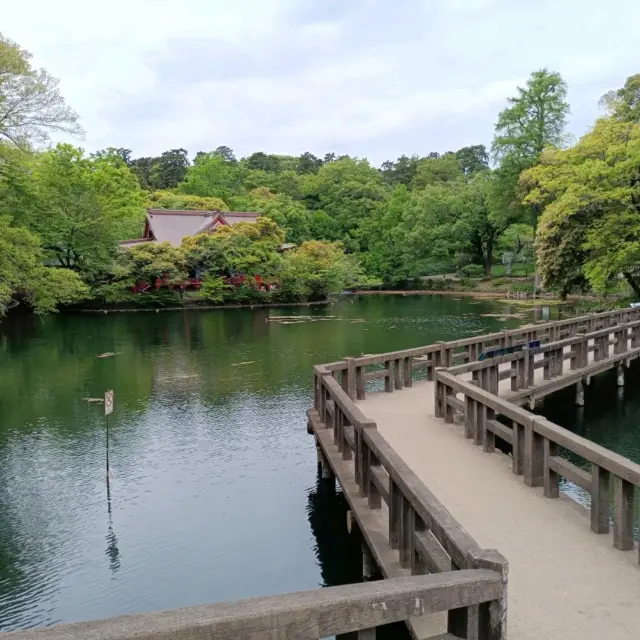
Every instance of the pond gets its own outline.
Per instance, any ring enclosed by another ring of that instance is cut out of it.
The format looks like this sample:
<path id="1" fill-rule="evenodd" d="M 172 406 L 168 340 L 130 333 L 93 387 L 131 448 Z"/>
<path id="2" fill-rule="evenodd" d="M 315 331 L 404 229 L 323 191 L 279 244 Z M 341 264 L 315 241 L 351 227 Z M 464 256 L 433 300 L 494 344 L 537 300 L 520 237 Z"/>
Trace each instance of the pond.
<path id="1" fill-rule="evenodd" d="M 95 315 L 86 314 L 8 319 L 0 327 L 0 627 L 2 631 L 305 589 L 356 581 L 358 577 L 358 545 L 347 533 L 344 502 L 318 481 L 315 447 L 306 432 L 306 409 L 312 404 L 311 365 L 345 357 L 399 349 L 517 326 L 533 319 L 532 310 L 495 301 L 441 296 L 399 296 L 345 297 L 328 306 Z M 578 416 L 570 399 L 552 406 L 553 418 L 602 440 L 604 444 L 638 459 L 640 410 L 638 402 L 622 397 L 609 413 Z M 106 428 L 102 405 L 89 399 L 101 397 L 108 388 L 115 391 L 115 409 L 109 424 L 109 484 L 106 472 Z M 536 319 L 559 316 L 559 306 L 536 311 Z M 622 436 L 611 422 L 626 415 Z"/>

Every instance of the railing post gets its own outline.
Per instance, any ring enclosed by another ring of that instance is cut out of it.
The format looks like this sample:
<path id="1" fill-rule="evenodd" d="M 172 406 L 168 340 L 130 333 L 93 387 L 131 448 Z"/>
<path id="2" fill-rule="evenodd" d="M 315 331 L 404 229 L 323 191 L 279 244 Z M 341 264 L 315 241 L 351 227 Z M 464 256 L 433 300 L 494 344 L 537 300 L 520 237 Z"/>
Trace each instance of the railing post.
<path id="1" fill-rule="evenodd" d="M 399 487 L 390 476 L 389 481 L 389 544 L 392 549 L 398 549 L 400 542 L 400 537 L 402 517 L 402 501 L 403 497 Z"/>
<path id="2" fill-rule="evenodd" d="M 375 456 L 370 448 L 367 446 L 368 458 L 368 471 L 367 475 L 368 483 L 368 505 L 370 509 L 380 509 L 382 502 L 381 495 L 376 484 L 373 481 L 370 471 L 372 467 L 376 467 L 380 466 L 380 462 Z"/>
<path id="3" fill-rule="evenodd" d="M 543 438 L 535 432 L 533 420 L 524 425 L 524 483 L 531 487 L 542 486 L 544 478 L 543 468 L 544 462 L 544 451 Z"/>
<path id="4" fill-rule="evenodd" d="M 403 386 L 402 374 L 403 374 L 402 368 L 401 364 L 403 359 L 399 358 L 394 360 L 394 364 L 393 368 L 394 374 L 395 389 L 402 390 Z"/>
<path id="5" fill-rule="evenodd" d="M 364 437 L 364 433 L 365 429 L 376 429 L 376 423 L 372 421 L 368 421 L 360 424 L 354 427 L 355 450 L 354 469 L 355 480 L 360 489 L 360 495 L 364 497 L 368 496 L 369 484 L 369 470 L 370 466 L 369 449 Z"/>
<path id="6" fill-rule="evenodd" d="M 455 396 L 454 389 L 445 384 L 444 410 L 445 416 L 445 423 L 454 423 L 454 409 L 452 405 L 448 401 L 449 398 Z"/>
<path id="7" fill-rule="evenodd" d="M 613 515 L 614 525 L 613 529 L 614 547 L 621 550 L 631 550 L 634 548 L 633 531 L 633 509 L 634 485 L 627 481 L 619 477 L 614 475 L 613 481 L 614 487 L 614 510 Z"/>
<path id="8" fill-rule="evenodd" d="M 476 417 L 476 401 L 472 398 L 466 395 L 465 400 L 465 428 L 464 430 L 465 438 L 469 439 L 473 439 L 475 421 Z"/>
<path id="9" fill-rule="evenodd" d="M 434 414 L 436 418 L 443 418 L 445 414 L 445 386 L 443 382 L 439 379 L 438 372 L 440 370 L 435 370 L 434 374 L 435 386 L 435 395 Z"/>
<path id="10" fill-rule="evenodd" d="M 404 387 L 412 387 L 412 362 L 413 358 L 411 356 L 403 358 L 404 382 Z"/>
<path id="11" fill-rule="evenodd" d="M 559 475 L 554 471 L 550 469 L 550 458 L 559 454 L 559 448 L 556 443 L 546 438 L 543 439 L 544 445 L 543 449 L 544 461 L 543 465 L 544 481 L 544 496 L 550 498 L 559 498 Z"/>
<path id="12" fill-rule="evenodd" d="M 415 554 L 415 543 L 414 539 L 415 527 L 415 512 L 409 500 L 403 494 L 402 499 L 402 512 L 400 538 L 399 553 L 399 560 L 402 567 L 411 567 L 413 558 Z"/>
<path id="13" fill-rule="evenodd" d="M 631 328 L 631 349 L 636 348 L 640 346 L 640 326 L 635 326 Z"/>
<path id="14" fill-rule="evenodd" d="M 514 421 L 512 424 L 513 441 L 512 446 L 512 470 L 515 475 L 524 475 L 524 453 L 525 431 L 524 426 Z"/>
<path id="15" fill-rule="evenodd" d="M 366 396 L 365 381 L 365 366 L 357 366 L 355 371 L 356 389 L 356 398 L 359 400 L 364 400 Z"/>
<path id="16" fill-rule="evenodd" d="M 517 391 L 519 388 L 519 375 L 518 366 L 519 360 L 512 360 L 510 366 L 511 370 L 510 387 L 512 391 Z"/>
<path id="17" fill-rule="evenodd" d="M 466 637 L 481 640 L 507 640 L 507 620 L 508 568 L 508 562 L 498 551 L 487 549 L 473 549 L 468 552 L 468 568 L 475 569 L 484 569 L 496 572 L 502 577 L 503 587 L 501 598 L 469 608 L 469 612 L 477 608 L 477 616 L 469 616 Z"/>
<path id="18" fill-rule="evenodd" d="M 551 379 L 552 367 L 552 363 L 551 361 L 552 355 L 551 351 L 548 350 L 543 353 L 543 363 L 544 361 L 543 370 L 543 377 L 545 381 Z"/>
<path id="19" fill-rule="evenodd" d="M 591 504 L 591 530 L 598 534 L 608 534 L 610 529 L 610 473 L 597 465 L 592 463 L 591 467 L 592 471 Z"/>
<path id="20" fill-rule="evenodd" d="M 343 372 L 343 389 L 352 400 L 354 400 L 356 396 L 355 389 L 355 373 L 356 367 L 354 358 L 346 358 L 346 364 L 347 368 Z"/>
<path id="21" fill-rule="evenodd" d="M 393 392 L 394 385 L 393 376 L 393 368 L 391 360 L 387 360 L 384 364 L 385 370 L 385 392 L 389 393 Z"/>

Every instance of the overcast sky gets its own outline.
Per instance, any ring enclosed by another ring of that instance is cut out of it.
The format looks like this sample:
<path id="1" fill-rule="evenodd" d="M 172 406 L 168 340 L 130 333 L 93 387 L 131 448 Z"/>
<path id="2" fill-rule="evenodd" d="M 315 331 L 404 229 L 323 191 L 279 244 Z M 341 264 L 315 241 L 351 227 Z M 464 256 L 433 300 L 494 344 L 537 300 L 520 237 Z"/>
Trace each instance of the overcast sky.
<path id="1" fill-rule="evenodd" d="M 598 97 L 640 70 L 640 2 L 633 0 L 118 0 L 96 3 L 85 0 L 35 0 L 2 4 L 1 32 L 33 53 L 35 63 L 60 78 L 63 95 L 80 116 L 87 135 L 82 145 L 90 151 L 109 146 L 132 148 L 135 156 L 155 155 L 169 148 L 184 147 L 193 155 L 226 143 L 240 156 L 256 151 L 287 154 L 336 152 L 370 158 L 375 164 L 406 154 L 453 150 L 466 145 L 490 142 L 496 114 L 532 70 L 546 66 L 561 73 L 569 84 L 572 110 L 570 131 L 579 137 L 599 114 Z"/>

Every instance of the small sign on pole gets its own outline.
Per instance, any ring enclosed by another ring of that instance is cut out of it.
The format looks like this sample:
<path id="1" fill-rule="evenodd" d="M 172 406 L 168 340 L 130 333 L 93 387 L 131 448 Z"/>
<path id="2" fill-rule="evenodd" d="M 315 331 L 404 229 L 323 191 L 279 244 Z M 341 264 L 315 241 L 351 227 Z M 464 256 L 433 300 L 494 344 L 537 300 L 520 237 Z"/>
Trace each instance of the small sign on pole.
<path id="1" fill-rule="evenodd" d="M 114 403 L 114 394 L 113 390 L 105 391 L 104 398 L 104 407 L 105 417 L 113 413 Z"/>

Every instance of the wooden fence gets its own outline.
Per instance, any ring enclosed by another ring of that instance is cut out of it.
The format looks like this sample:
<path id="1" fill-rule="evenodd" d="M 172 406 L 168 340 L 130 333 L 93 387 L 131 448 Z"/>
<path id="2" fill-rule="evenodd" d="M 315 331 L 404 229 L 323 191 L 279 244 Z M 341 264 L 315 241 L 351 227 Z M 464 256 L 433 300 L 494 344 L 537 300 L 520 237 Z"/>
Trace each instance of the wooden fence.
<path id="1" fill-rule="evenodd" d="M 427 379 L 433 380 L 435 369 L 442 367 L 446 368 L 477 361 L 481 354 L 498 349 L 521 348 L 534 341 L 549 344 L 576 337 L 580 334 L 592 334 L 598 331 L 606 331 L 613 327 L 640 321 L 640 309 L 624 309 L 596 314 L 592 314 L 558 321 L 520 327 L 512 330 L 446 342 L 442 341 L 426 346 L 380 354 L 349 358 L 323 365 L 340 384 L 351 399 L 364 400 L 367 392 L 367 383 L 384 380 L 384 391 L 389 392 L 412 386 L 416 372 L 426 372 Z M 637 329 L 632 340 L 632 348 L 640 347 L 640 335 Z M 554 360 L 550 354 L 549 361 Z"/>
<path id="2" fill-rule="evenodd" d="M 485 605 L 502 599 L 505 587 L 499 572 L 483 569 L 475 569 L 428 576 L 409 577 L 343 586 L 166 611 L 141 614 L 0 635 L 7 640 L 274 640 L 310 640 L 357 631 L 359 640 L 374 640 L 377 626 L 409 619 L 413 617 L 445 611 L 449 608 L 461 609 L 471 606 Z M 486 640 L 495 636 L 486 634 L 475 637 Z"/>
<path id="3" fill-rule="evenodd" d="M 590 494 L 591 529 L 598 534 L 609 534 L 611 520 L 613 524 L 613 544 L 618 549 L 631 551 L 634 547 L 634 514 L 633 505 L 635 488 L 640 486 L 640 465 L 530 412 L 495 394 L 455 375 L 451 371 L 437 370 L 436 375 L 436 416 L 444 418 L 445 422 L 452 423 L 456 413 L 460 413 L 464 422 L 465 436 L 488 452 L 494 452 L 496 436 L 512 446 L 512 473 L 523 476 L 526 484 L 533 487 L 544 486 L 544 496 L 558 499 L 560 478 L 564 477 Z M 583 459 L 591 469 L 586 470 L 561 456 L 561 448 Z M 484 371 L 496 371 L 493 366 Z M 491 374 L 488 379 L 493 380 L 496 374 Z"/>
<path id="4" fill-rule="evenodd" d="M 366 418 L 328 369 L 320 365 L 313 368 L 316 379 L 316 406 L 309 411 L 309 418 L 319 446 L 338 479 L 374 556 L 386 576 L 397 575 L 396 568 L 416 574 L 451 574 L 467 569 L 488 569 L 500 576 L 505 588 L 499 597 L 479 607 L 479 603 L 459 607 L 447 605 L 447 631 L 458 638 L 506 638 L 506 600 L 507 562 L 497 551 L 480 549 L 478 545 L 380 435 L 373 420 Z M 368 519 L 372 511 L 380 513 L 384 507 L 386 513 L 387 531 L 382 536 L 377 523 Z M 389 560 L 389 550 L 398 551 L 393 561 Z"/>

